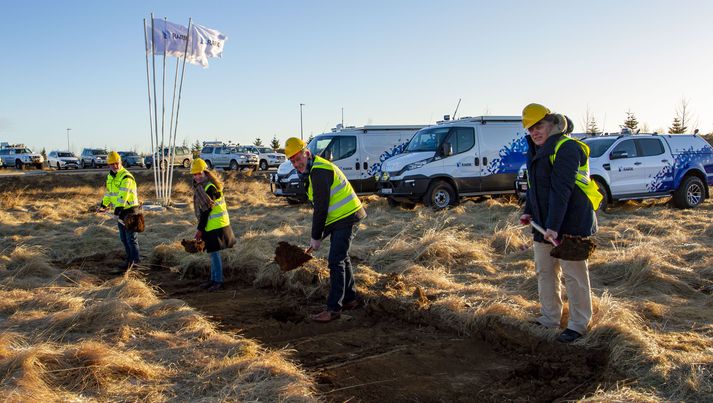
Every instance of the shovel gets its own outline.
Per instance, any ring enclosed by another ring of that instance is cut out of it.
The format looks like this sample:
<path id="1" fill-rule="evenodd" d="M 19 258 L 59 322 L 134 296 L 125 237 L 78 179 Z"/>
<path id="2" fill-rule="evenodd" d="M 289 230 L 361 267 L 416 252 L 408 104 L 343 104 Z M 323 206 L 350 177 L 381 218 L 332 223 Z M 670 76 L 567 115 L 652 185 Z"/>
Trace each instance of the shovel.
<path id="1" fill-rule="evenodd" d="M 561 260 L 578 261 L 588 260 L 596 249 L 596 245 L 591 239 L 583 237 L 564 234 L 562 241 L 550 240 L 554 247 L 550 252 L 550 256 Z M 543 235 L 546 233 L 545 229 L 530 219 L 530 225 Z"/>
<path id="2" fill-rule="evenodd" d="M 294 270 L 313 258 L 312 254 L 308 254 L 312 251 L 311 247 L 305 250 L 297 246 L 281 240 L 275 250 L 275 257 L 274 259 L 282 271 L 289 271 Z"/>

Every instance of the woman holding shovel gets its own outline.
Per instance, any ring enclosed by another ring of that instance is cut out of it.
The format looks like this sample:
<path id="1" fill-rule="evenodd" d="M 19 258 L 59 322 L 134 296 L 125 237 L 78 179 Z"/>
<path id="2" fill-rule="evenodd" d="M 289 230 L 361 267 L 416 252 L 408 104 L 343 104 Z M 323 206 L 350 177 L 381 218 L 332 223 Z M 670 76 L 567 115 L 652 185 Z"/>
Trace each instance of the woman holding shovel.
<path id="1" fill-rule="evenodd" d="M 193 177 L 192 183 L 194 191 L 194 209 L 198 222 L 197 231 L 194 239 L 204 241 L 206 251 L 210 254 L 211 266 L 211 275 L 210 280 L 201 286 L 211 292 L 219 290 L 223 287 L 223 274 L 220 250 L 233 247 L 237 243 L 230 224 L 227 206 L 223 192 L 223 184 L 216 174 L 208 170 L 207 164 L 200 157 L 193 160 L 190 172 Z"/>
<path id="2" fill-rule="evenodd" d="M 566 116 L 552 113 L 544 105 L 530 104 L 525 107 L 522 114 L 524 128 L 528 131 L 527 141 L 529 146 L 527 160 L 529 187 L 527 194 L 524 214 L 519 218 L 522 224 L 532 224 L 534 237 L 534 256 L 538 282 L 538 291 L 542 314 L 535 323 L 550 328 L 559 328 L 563 309 L 560 286 L 560 271 L 564 272 L 566 289 L 569 301 L 569 318 L 566 329 L 560 334 L 557 340 L 568 344 L 585 334 L 592 316 L 591 293 L 586 253 L 559 259 L 551 255 L 554 246 L 571 237 L 589 237 L 597 230 L 597 224 L 594 205 L 598 208 L 601 198 L 595 182 L 590 180 L 588 163 L 589 149 L 585 144 L 570 137 L 573 128 L 572 123 Z"/>

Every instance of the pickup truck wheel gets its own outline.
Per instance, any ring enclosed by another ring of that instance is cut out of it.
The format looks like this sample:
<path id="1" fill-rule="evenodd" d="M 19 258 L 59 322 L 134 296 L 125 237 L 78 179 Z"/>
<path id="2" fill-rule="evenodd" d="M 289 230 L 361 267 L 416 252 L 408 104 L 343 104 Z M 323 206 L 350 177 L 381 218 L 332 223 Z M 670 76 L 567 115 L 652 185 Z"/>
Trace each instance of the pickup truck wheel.
<path id="1" fill-rule="evenodd" d="M 21 161 L 20 160 L 16 160 L 15 163 L 15 168 L 17 169 L 21 169 L 19 170 L 23 169 L 23 165 Z"/>
<path id="2" fill-rule="evenodd" d="M 236 170 L 238 169 L 238 165 L 237 161 L 233 160 L 232 159 L 229 165 L 229 170 Z"/>
<path id="3" fill-rule="evenodd" d="M 96 167 L 96 163 L 93 159 L 91 163 L 91 168 L 95 169 L 97 166 Z"/>
<path id="4" fill-rule="evenodd" d="M 85 169 L 86 167 L 84 160 L 83 159 L 80 163 L 80 167 L 81 169 Z"/>
<path id="5" fill-rule="evenodd" d="M 266 160 L 261 160 L 259 165 L 259 169 L 263 171 L 269 170 L 268 169 L 268 165 Z"/>
<path id="6" fill-rule="evenodd" d="M 602 181 L 597 179 L 594 180 L 598 187 L 600 193 L 603 197 L 602 201 L 600 203 L 598 211 L 606 212 L 608 207 L 609 195 L 606 187 Z"/>
<path id="7" fill-rule="evenodd" d="M 444 181 L 438 181 L 431 183 L 424 197 L 424 204 L 431 207 L 435 210 L 440 210 L 456 204 L 456 198 L 454 189 L 451 185 Z"/>
<path id="8" fill-rule="evenodd" d="M 186 169 L 190 168 L 190 164 L 191 164 L 189 159 L 184 159 L 182 164 L 183 168 L 187 168 Z"/>
<path id="9" fill-rule="evenodd" d="M 59 171 L 61 168 L 59 162 L 57 162 L 56 165 L 56 169 Z"/>
<path id="10" fill-rule="evenodd" d="M 703 182 L 697 176 L 687 176 L 682 182 L 679 188 L 673 193 L 673 202 L 676 207 L 684 209 L 697 207 L 698 205 L 702 203 L 705 196 L 705 190 Z"/>

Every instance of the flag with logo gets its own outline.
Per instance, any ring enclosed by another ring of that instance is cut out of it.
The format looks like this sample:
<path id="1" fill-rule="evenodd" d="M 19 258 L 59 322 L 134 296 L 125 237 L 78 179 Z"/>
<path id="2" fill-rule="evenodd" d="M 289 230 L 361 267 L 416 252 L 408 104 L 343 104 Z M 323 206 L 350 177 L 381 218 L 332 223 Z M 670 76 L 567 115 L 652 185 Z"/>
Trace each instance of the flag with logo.
<path id="1" fill-rule="evenodd" d="M 221 57 L 227 36 L 216 30 L 198 25 L 191 25 L 191 31 L 189 36 L 187 27 L 161 19 L 153 18 L 153 32 L 149 26 L 147 46 L 147 54 L 153 50 L 154 55 L 165 55 L 181 58 L 185 55 L 188 63 L 200 65 L 204 68 L 208 67 L 208 58 L 215 57 Z M 186 49 L 186 43 L 190 41 Z"/>

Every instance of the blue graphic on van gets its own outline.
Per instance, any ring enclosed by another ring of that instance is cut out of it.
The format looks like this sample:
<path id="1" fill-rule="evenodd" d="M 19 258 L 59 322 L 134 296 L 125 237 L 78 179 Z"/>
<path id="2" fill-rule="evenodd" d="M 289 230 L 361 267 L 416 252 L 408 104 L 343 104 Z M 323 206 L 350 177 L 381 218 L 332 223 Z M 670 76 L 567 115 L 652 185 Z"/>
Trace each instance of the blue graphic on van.
<path id="1" fill-rule="evenodd" d="M 396 155 L 403 153 L 410 140 L 408 140 L 401 144 L 395 146 L 390 149 L 383 152 L 379 157 L 379 162 L 372 163 L 368 171 L 368 176 L 372 176 L 378 173 L 381 174 L 381 167 L 384 161 Z"/>
<path id="2" fill-rule="evenodd" d="M 676 188 L 676 183 L 681 177 L 683 173 L 691 167 L 702 166 L 707 172 L 713 161 L 713 148 L 706 145 L 694 151 L 693 146 L 688 149 L 674 156 L 674 162 L 672 165 L 670 162 L 661 169 L 657 174 L 653 176 L 651 181 L 647 186 L 647 191 L 651 193 L 672 190 Z M 675 174 L 679 178 L 674 178 Z"/>
<path id="3" fill-rule="evenodd" d="M 519 169 L 526 161 L 526 153 L 528 149 L 527 139 L 523 136 L 512 140 L 505 146 L 499 150 L 499 158 L 493 159 L 487 167 L 486 170 L 487 175 L 503 173 L 517 173 Z"/>

